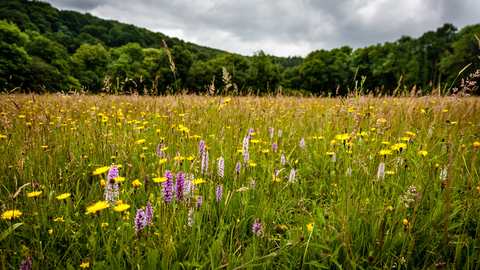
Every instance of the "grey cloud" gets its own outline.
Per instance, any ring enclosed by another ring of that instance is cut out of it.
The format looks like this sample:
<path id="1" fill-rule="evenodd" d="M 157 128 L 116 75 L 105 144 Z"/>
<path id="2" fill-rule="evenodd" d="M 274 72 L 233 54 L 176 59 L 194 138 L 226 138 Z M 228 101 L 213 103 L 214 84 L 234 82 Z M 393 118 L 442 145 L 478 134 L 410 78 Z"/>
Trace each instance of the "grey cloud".
<path id="1" fill-rule="evenodd" d="M 210 0 L 199 1 L 193 0 L 158 0 L 126 0 L 122 1 L 108 0 L 99 1 L 79 0 L 49 0 L 52 5 L 64 9 L 72 9 L 93 14 L 103 18 L 117 20 L 160 32 L 202 45 L 251 56 L 254 51 L 262 49 L 267 53 L 283 56 L 294 55 L 306 55 L 313 50 L 322 49 L 330 49 L 346 45 L 356 48 L 397 40 L 403 35 L 417 37 L 430 30 L 434 30 L 448 21 L 461 28 L 468 24 L 477 23 L 474 0 L 451 1 L 447 0 L 411 0 L 407 1 L 389 0 L 306 0 L 302 1 L 288 0 L 246 0 L 242 1 Z"/>

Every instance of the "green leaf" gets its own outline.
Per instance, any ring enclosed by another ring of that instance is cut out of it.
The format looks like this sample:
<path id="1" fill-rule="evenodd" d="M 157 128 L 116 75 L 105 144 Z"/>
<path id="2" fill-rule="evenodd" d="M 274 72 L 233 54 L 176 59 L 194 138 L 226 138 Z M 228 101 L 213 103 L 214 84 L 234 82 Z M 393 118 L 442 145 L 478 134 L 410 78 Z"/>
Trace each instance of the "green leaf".
<path id="1" fill-rule="evenodd" d="M 7 229 L 7 230 L 2 233 L 1 236 L 0 241 L 2 241 L 14 230 L 20 226 L 24 224 L 22 223 L 17 223 L 15 224 Z"/>
<path id="2" fill-rule="evenodd" d="M 329 267 L 317 261 L 311 261 L 309 262 L 303 263 L 307 265 L 311 265 L 317 268 L 329 269 Z"/>

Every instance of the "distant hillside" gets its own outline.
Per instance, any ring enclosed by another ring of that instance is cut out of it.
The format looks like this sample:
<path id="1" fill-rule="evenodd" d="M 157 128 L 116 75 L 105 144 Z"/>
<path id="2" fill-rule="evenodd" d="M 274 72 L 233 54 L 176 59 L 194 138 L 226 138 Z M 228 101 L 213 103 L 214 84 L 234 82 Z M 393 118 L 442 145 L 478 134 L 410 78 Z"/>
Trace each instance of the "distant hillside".
<path id="1" fill-rule="evenodd" d="M 104 20 L 91 15 L 72 11 L 60 11 L 45 2 L 22 0 L 0 0 L 0 83 L 4 91 L 9 91 L 18 87 L 17 91 L 51 92 L 81 89 L 95 93 L 102 91 L 126 92 L 135 91 L 142 93 L 159 94 L 178 91 L 204 92 L 214 82 L 214 88 L 237 92 L 248 91 L 267 93 L 282 86 L 285 92 L 297 91 L 316 94 L 338 93 L 343 94 L 354 87 L 354 81 L 366 76 L 365 88 L 390 94 L 394 89 L 415 86 L 426 91 L 439 87 L 444 88 L 452 83 L 460 70 L 468 64 L 472 63 L 462 77 L 474 72 L 480 68 L 478 43 L 474 35 L 480 36 L 480 24 L 468 26 L 458 32 L 453 25 L 447 24 L 416 39 L 405 35 L 395 42 L 388 42 L 354 50 L 347 46 L 338 49 L 313 51 L 306 57 L 279 57 L 267 55 L 261 51 L 253 53 L 253 56 L 244 56 L 190 43 L 156 32 L 111 20 Z M 174 74 L 171 70 L 169 56 L 164 48 L 162 40 L 166 42 L 175 65 Z M 226 82 L 226 71 L 232 79 Z"/>

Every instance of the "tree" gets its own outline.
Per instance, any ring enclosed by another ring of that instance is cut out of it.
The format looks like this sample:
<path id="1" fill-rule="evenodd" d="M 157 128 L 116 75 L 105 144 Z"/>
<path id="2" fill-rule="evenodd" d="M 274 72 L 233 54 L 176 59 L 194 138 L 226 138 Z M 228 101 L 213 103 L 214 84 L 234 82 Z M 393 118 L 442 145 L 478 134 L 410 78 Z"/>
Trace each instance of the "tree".
<path id="1" fill-rule="evenodd" d="M 28 63 L 30 58 L 24 47 L 29 42 L 29 38 L 26 34 L 22 33 L 18 27 L 14 23 L 9 23 L 5 20 L 0 20 L 0 84 L 2 89 L 11 89 L 20 85 L 28 80 L 30 73 L 30 68 Z"/>

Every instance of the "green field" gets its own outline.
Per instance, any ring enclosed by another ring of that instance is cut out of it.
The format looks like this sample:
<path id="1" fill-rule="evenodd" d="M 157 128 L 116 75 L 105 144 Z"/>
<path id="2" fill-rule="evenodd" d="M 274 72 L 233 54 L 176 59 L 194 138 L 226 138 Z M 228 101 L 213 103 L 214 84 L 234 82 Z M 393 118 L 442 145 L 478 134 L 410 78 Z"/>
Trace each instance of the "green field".
<path id="1" fill-rule="evenodd" d="M 312 98 L 275 96 L 257 97 L 231 97 L 180 95 L 158 97 L 99 95 L 0 95 L 0 102 L 0 234 L 1 269 L 16 269 L 31 262 L 34 269 L 221 269 L 293 269 L 432 269 L 439 268 L 478 269 L 480 264 L 479 157 L 480 106 L 477 98 L 455 98 L 436 95 L 420 97 L 407 93 L 401 97 Z"/>

